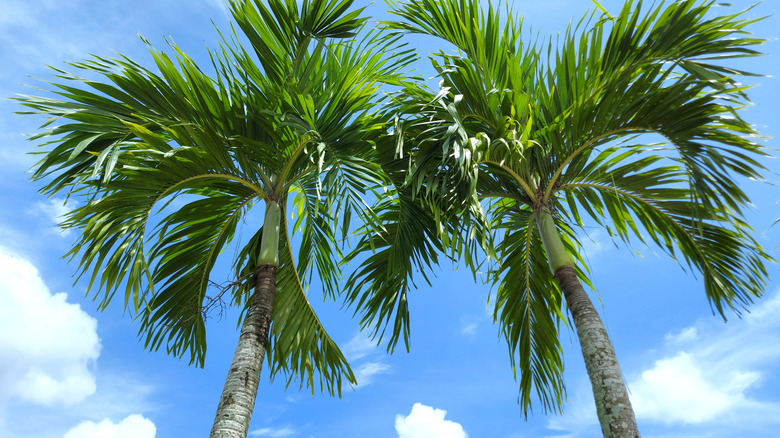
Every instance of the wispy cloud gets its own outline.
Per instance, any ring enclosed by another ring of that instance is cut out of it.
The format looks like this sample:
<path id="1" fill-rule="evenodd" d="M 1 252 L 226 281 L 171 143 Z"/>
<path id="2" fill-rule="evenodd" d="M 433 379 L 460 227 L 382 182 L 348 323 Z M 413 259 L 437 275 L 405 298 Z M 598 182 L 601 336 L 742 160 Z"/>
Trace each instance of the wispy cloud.
<path id="1" fill-rule="evenodd" d="M 355 361 L 377 352 L 378 348 L 377 344 L 369 338 L 359 333 L 358 333 L 343 346 L 342 350 L 348 361 Z"/>
<path id="2" fill-rule="evenodd" d="M 569 399 L 563 415 L 559 416 L 551 416 L 548 425 L 549 429 L 560 432 L 571 432 L 567 435 L 554 434 L 554 438 L 566 438 L 598 436 L 600 431 L 595 408 L 592 390 L 589 382 L 587 378 L 581 378 L 573 385 L 569 385 Z"/>
<path id="3" fill-rule="evenodd" d="M 358 387 L 367 385 L 373 382 L 376 375 L 383 374 L 389 372 L 391 368 L 389 365 L 381 362 L 368 362 L 359 366 L 355 372 L 355 376 L 358 383 Z"/>
<path id="4" fill-rule="evenodd" d="M 5 0 L 3 6 L 4 18 L 0 18 L 0 40 L 3 44 L 0 50 L 6 60 L 11 61 L 17 70 L 21 67 L 25 71 L 38 71 L 46 65 L 67 60 L 80 59 L 97 48 L 96 44 L 104 44 L 111 39 L 109 26 L 104 27 L 105 39 L 96 37 L 94 28 L 84 29 L 84 20 L 78 25 L 72 24 L 77 21 L 63 18 L 72 18 L 79 13 L 79 0 L 67 2 L 45 1 L 37 1 L 33 9 L 25 0 Z M 39 31 L 44 25 L 48 31 Z M 64 34 L 68 34 L 68 38 L 63 38 Z"/>
<path id="5" fill-rule="evenodd" d="M 52 198 L 45 201 L 38 202 L 29 213 L 35 216 L 44 218 L 49 226 L 55 230 L 60 235 L 64 237 L 70 235 L 70 230 L 60 228 L 59 224 L 63 222 L 67 214 L 78 205 L 76 202 L 58 198 Z"/>
<path id="6" fill-rule="evenodd" d="M 669 345 L 678 345 L 697 340 L 700 337 L 697 329 L 695 326 L 691 326 L 684 329 L 677 333 L 670 333 L 665 336 L 665 342 Z"/>
<path id="7" fill-rule="evenodd" d="M 350 363 L 354 371 L 357 382 L 357 388 L 364 387 L 374 381 L 376 375 L 387 373 L 391 371 L 391 367 L 384 362 L 384 351 L 378 347 L 376 343 L 361 333 L 358 333 L 345 344 L 343 350 L 345 356 Z"/>
<path id="8" fill-rule="evenodd" d="M 606 231 L 598 227 L 597 229 L 590 231 L 583 237 L 580 240 L 582 247 L 581 253 L 588 258 L 591 263 L 604 251 L 615 247 L 613 241 Z"/>
<path id="9" fill-rule="evenodd" d="M 469 322 L 463 323 L 463 321 L 462 320 L 462 324 L 460 332 L 465 335 L 474 335 L 476 332 L 477 327 L 477 323 L 475 322 Z"/>
<path id="10" fill-rule="evenodd" d="M 226 0 L 207 0 L 207 2 L 210 6 L 219 11 L 224 15 L 227 16 L 231 15 L 228 9 Z"/>
<path id="11" fill-rule="evenodd" d="M 478 317 L 464 315 L 460 319 L 460 333 L 468 336 L 472 336 L 476 333 L 479 323 L 483 319 Z"/>
<path id="12" fill-rule="evenodd" d="M 254 430 L 249 432 L 249 436 L 263 436 L 267 437 L 280 438 L 290 436 L 296 432 L 292 428 L 285 426 L 286 427 L 278 428 L 265 427 L 263 428 Z"/>

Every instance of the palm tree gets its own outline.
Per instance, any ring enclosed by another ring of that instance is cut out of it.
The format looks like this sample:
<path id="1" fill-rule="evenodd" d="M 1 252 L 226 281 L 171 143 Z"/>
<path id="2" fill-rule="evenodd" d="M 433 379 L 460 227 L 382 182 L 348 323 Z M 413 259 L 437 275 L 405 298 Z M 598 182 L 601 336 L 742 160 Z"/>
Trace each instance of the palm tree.
<path id="1" fill-rule="evenodd" d="M 150 48 L 158 73 L 124 57 L 113 59 L 98 57 L 71 65 L 94 80 L 58 70 L 54 97 L 20 97 L 31 113 L 48 116 L 47 129 L 33 138 L 48 140 L 32 179 L 48 181 L 42 192 L 50 195 L 62 192 L 87 200 L 72 212 L 63 226 L 81 230 L 81 235 L 69 255 L 79 263 L 79 273 L 89 277 L 89 287 L 104 309 L 119 290 L 124 290 L 124 306 L 139 316 L 145 347 L 155 350 L 165 344 L 167 352 L 203 366 L 206 351 L 205 318 L 208 311 L 226 298 L 242 310 L 243 324 L 212 429 L 211 437 L 246 437 L 266 353 L 272 377 L 280 372 L 310 388 L 340 394 L 343 380 L 356 384 L 354 375 L 338 347 L 328 335 L 306 299 L 307 278 L 317 274 L 327 296 L 335 297 L 339 276 L 340 243 L 356 213 L 364 216 L 361 197 L 364 187 L 381 182 L 381 168 L 372 160 L 376 138 L 388 135 L 391 114 L 381 106 L 379 87 L 403 85 L 402 72 L 413 57 L 397 43 L 400 36 L 366 30 L 360 10 L 349 11 L 352 0 L 281 1 L 233 0 L 229 8 L 253 53 L 242 48 L 235 33 L 211 55 L 215 74 L 210 77 L 174 44 L 174 57 Z M 221 252 L 236 238 L 242 220 L 253 220 L 248 211 L 261 204 L 265 217 L 252 238 L 238 243 L 234 259 L 235 281 L 214 291 L 211 273 Z M 289 235 L 296 232 L 301 240 L 296 268 Z M 292 203 L 297 219 L 290 227 L 288 205 Z"/>
<path id="2" fill-rule="evenodd" d="M 508 7 L 503 17 L 489 5 L 484 13 L 477 0 L 421 0 L 412 2 L 392 2 L 392 11 L 404 21 L 386 23 L 392 28 L 437 37 L 455 46 L 456 53 L 433 53 L 432 62 L 441 80 L 437 92 L 420 85 L 406 89 L 398 149 L 408 160 L 407 186 L 428 208 L 435 219 L 432 232 L 446 238 L 438 247 L 467 256 L 466 263 L 476 268 L 473 236 L 481 235 L 486 254 L 499 261 L 490 276 L 496 288 L 494 317 L 508 343 L 512 368 L 520 373 L 520 403 L 526 416 L 535 393 L 546 411 L 560 411 L 565 397 L 562 354 L 558 330 L 569 314 L 579 338 L 604 437 L 636 437 L 639 433 L 623 377 L 606 330 L 582 283 L 591 287 L 577 232 L 594 223 L 628 244 L 636 241 L 652 243 L 702 276 L 708 301 L 725 317 L 726 308 L 737 310 L 761 295 L 766 279 L 764 264 L 768 257 L 754 239 L 740 211 L 749 200 L 738 186 L 736 177 L 759 178 L 763 167 L 755 160 L 763 154 L 754 130 L 737 112 L 747 104 L 746 89 L 736 79 L 747 74 L 724 64 L 732 58 L 759 55 L 750 47 L 760 43 L 744 30 L 752 21 L 739 14 L 710 17 L 714 3 L 688 0 L 659 4 L 644 12 L 641 1 L 628 1 L 617 16 L 593 13 L 553 42 L 529 45 L 523 42 L 521 23 Z M 406 332 L 405 282 L 396 291 L 377 284 L 383 273 L 381 263 L 399 265 L 398 251 L 392 244 L 374 245 L 378 249 L 351 280 L 348 298 L 364 311 L 364 323 L 380 331 L 396 312 L 393 333 Z M 400 200 L 384 202 L 394 208 L 378 215 L 402 221 L 395 228 L 427 230 L 431 225 L 399 211 Z M 418 262 L 433 261 L 436 245 L 418 245 L 410 255 Z M 387 310 L 383 319 L 371 319 L 378 308 Z M 381 241 L 392 242 L 400 236 L 387 235 Z M 491 221 L 487 230 L 480 223 Z"/>

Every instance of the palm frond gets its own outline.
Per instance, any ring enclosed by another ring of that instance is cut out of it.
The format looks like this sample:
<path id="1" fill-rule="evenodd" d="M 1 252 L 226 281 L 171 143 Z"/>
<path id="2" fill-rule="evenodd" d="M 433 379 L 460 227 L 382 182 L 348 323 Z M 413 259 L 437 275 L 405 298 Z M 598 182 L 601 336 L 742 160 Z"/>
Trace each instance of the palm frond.
<path id="1" fill-rule="evenodd" d="M 332 204 L 323 199 L 322 192 L 322 182 L 315 177 L 310 176 L 299 179 L 300 189 L 293 201 L 295 210 L 296 220 L 292 228 L 293 234 L 300 233 L 301 241 L 298 254 L 299 270 L 302 274 L 301 279 L 304 288 L 311 283 L 311 277 L 316 271 L 318 280 L 322 283 L 323 291 L 326 296 L 334 297 L 338 290 L 338 283 L 340 279 L 339 261 L 343 256 L 341 252 L 342 245 L 337 241 L 335 233 L 338 222 L 336 215 L 342 210 L 333 208 Z"/>
<path id="2" fill-rule="evenodd" d="M 421 204 L 410 197 L 407 192 L 395 193 L 390 192 L 383 196 L 374 208 L 377 213 L 377 223 L 375 227 L 363 227 L 363 236 L 352 252 L 345 259 L 345 263 L 356 261 L 367 254 L 345 283 L 345 303 L 355 308 L 355 314 L 361 313 L 361 326 L 365 329 L 370 329 L 373 336 L 383 340 L 387 328 L 391 329 L 387 349 L 392 352 L 402 336 L 407 351 L 410 347 L 409 311 L 408 294 L 414 286 L 414 274 L 417 270 L 427 282 L 430 267 L 438 265 L 438 258 L 443 249 L 437 234 L 435 220 Z"/>
<path id="3" fill-rule="evenodd" d="M 505 233 L 496 249 L 501 265 L 491 274 L 496 291 L 493 317 L 507 342 L 513 373 L 520 376 L 520 406 L 526 416 L 530 410 L 534 396 L 541 402 L 544 411 L 561 412 L 566 395 L 563 379 L 563 361 L 558 329 L 563 316 L 562 311 L 562 296 L 546 262 L 546 258 L 532 210 L 517 207 L 510 202 L 493 209 L 496 229 Z"/>
<path id="4" fill-rule="evenodd" d="M 183 195 L 192 194 L 200 198 L 186 204 L 164 218 L 147 239 L 154 242 L 147 255 L 151 267 L 149 290 L 139 312 L 141 323 L 139 335 L 145 338 L 145 347 L 155 351 L 165 342 L 168 353 L 180 358 L 188 350 L 191 355 L 190 362 L 203 366 L 206 352 L 205 320 L 207 316 L 207 292 L 211 286 L 211 272 L 221 252 L 232 240 L 237 226 L 248 206 L 257 194 L 238 184 L 232 182 L 210 181 L 207 187 L 182 192 Z"/>
<path id="5" fill-rule="evenodd" d="M 738 311 L 761 295 L 766 285 L 767 273 L 764 264 L 770 259 L 751 235 L 753 230 L 730 211 L 715 209 L 696 199 L 687 187 L 687 173 L 682 165 L 658 165 L 662 158 L 658 156 L 634 156 L 641 146 L 628 151 L 608 148 L 592 159 L 588 166 L 581 169 L 578 176 L 563 184 L 561 190 L 566 194 L 571 214 L 581 223 L 581 211 L 628 243 L 635 239 L 643 242 L 647 239 L 672 257 L 684 261 L 688 267 L 702 274 L 708 300 L 724 318 L 726 307 Z"/>
<path id="6" fill-rule="evenodd" d="M 363 8 L 348 12 L 353 0 L 317 0 L 306 2 L 300 12 L 295 2 L 276 0 L 269 1 L 267 5 L 258 0 L 230 0 L 230 9 L 240 28 L 249 41 L 263 67 L 264 74 L 275 84 L 284 84 L 295 77 L 294 70 L 308 56 L 309 44 L 314 40 L 321 40 L 329 38 L 345 38 L 354 36 L 367 19 L 360 16 Z"/>
<path id="7" fill-rule="evenodd" d="M 696 196 L 706 205 L 719 208 L 727 207 L 737 214 L 746 202 L 746 195 L 733 181 L 734 175 L 757 178 L 764 169 L 757 160 L 764 154 L 763 147 L 753 140 L 758 136 L 755 130 L 736 113 L 747 104 L 744 86 L 736 81 L 748 73 L 717 65 L 721 62 L 736 57 L 761 55 L 751 47 L 763 43 L 761 39 L 748 37 L 745 27 L 757 20 L 745 18 L 743 13 L 708 18 L 713 2 L 684 1 L 658 5 L 646 12 L 641 9 L 642 1 L 632 1 L 615 17 L 600 20 L 583 33 L 570 28 L 562 45 L 557 49 L 547 74 L 547 94 L 536 96 L 544 103 L 544 112 L 537 116 L 546 127 L 539 131 L 537 141 L 550 144 L 556 152 L 555 173 L 546 175 L 551 181 L 545 194 L 547 199 L 557 178 L 575 160 L 586 161 L 591 150 L 610 141 L 639 133 L 656 133 L 662 135 L 673 145 L 687 172 Z"/>

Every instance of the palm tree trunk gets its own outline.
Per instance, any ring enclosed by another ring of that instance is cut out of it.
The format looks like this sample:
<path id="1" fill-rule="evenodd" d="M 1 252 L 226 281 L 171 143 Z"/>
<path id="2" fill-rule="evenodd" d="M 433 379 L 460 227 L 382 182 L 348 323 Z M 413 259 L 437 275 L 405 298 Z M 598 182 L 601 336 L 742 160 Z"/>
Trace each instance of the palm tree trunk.
<path id="1" fill-rule="evenodd" d="M 604 438 L 636 438 L 640 436 L 624 379 L 613 347 L 602 321 L 577 276 L 573 261 L 565 248 L 548 209 L 542 207 L 535 211 L 538 226 L 553 274 L 562 291 L 574 323 L 593 390 L 599 420 Z"/>
<path id="2" fill-rule="evenodd" d="M 258 263 L 259 267 L 255 272 L 256 281 L 255 289 L 239 339 L 223 390 L 210 436 L 212 438 L 243 438 L 247 436 L 259 385 L 260 374 L 264 360 L 273 313 L 276 290 L 276 278 L 278 262 L 278 245 L 280 222 L 280 209 L 277 203 L 271 201 L 267 204 Z"/>
<path id="3" fill-rule="evenodd" d="M 604 438 L 639 438 L 639 434 L 634 413 L 620 367 L 613 347 L 602 321 L 577 276 L 575 269 L 571 266 L 562 266 L 555 273 L 555 277 L 562 290 L 567 306 L 570 310 L 580 343 L 587 371 L 592 385 L 599 420 Z"/>
<path id="4" fill-rule="evenodd" d="M 250 421 L 258 390 L 261 369 L 263 364 L 270 325 L 273 313 L 277 267 L 266 263 L 256 271 L 256 283 L 255 290 L 245 323 L 242 329 L 218 407 L 214 424 L 211 433 L 211 438 L 245 438 L 248 433 Z"/>

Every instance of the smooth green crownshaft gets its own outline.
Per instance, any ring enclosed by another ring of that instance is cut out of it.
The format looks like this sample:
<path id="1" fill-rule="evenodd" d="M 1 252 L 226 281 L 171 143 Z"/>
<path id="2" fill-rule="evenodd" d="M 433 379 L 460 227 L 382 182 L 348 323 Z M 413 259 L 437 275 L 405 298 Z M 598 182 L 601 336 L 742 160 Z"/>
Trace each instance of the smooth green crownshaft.
<path id="1" fill-rule="evenodd" d="M 548 206 L 543 206 L 534 210 L 534 214 L 547 256 L 548 262 L 550 269 L 553 274 L 560 268 L 564 266 L 574 266 L 574 261 L 566 249 L 555 225 L 553 217 Z"/>
<path id="2" fill-rule="evenodd" d="M 261 243 L 258 259 L 257 266 L 268 265 L 278 266 L 279 263 L 278 248 L 281 218 L 281 209 L 279 204 L 275 201 L 269 200 L 266 204 L 266 208 Z"/>

